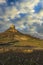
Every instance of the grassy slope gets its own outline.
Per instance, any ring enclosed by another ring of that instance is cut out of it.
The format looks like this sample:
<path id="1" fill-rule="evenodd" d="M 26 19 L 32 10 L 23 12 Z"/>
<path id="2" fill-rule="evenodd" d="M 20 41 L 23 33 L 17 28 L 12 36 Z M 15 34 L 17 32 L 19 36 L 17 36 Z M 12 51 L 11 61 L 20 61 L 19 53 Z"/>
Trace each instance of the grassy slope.
<path id="1" fill-rule="evenodd" d="M 33 37 L 32 36 L 23 34 L 18 31 L 16 32 L 15 33 L 16 29 L 14 32 L 10 31 L 12 32 L 9 31 L 10 29 L 6 31 L 5 32 L 0 34 L 0 43 L 9 43 L 10 42 L 15 44 L 13 45 L 20 46 L 36 46 L 40 48 L 42 47 L 43 49 L 43 40 L 38 39 Z M 18 42 L 17 43 L 17 41 L 18 41 Z"/>
<path id="2" fill-rule="evenodd" d="M 29 39 L 31 40 L 25 41 L 15 42 L 15 45 L 18 46 L 36 46 L 40 48 L 43 48 L 43 41 L 41 40 L 33 40 Z"/>

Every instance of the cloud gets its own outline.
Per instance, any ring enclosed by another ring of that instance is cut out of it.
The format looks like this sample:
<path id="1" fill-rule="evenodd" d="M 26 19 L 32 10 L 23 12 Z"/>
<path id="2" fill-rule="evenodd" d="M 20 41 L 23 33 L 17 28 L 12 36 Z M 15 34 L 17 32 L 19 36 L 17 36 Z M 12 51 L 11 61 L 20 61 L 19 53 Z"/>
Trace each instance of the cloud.
<path id="1" fill-rule="evenodd" d="M 3 3 L 7 2 L 5 1 L 7 0 L 0 0 L 0 4 Z"/>
<path id="2" fill-rule="evenodd" d="M 40 33 L 43 34 L 43 31 L 42 31 L 43 27 L 41 26 L 43 22 L 43 0 L 6 0 L 6 4 L 4 4 L 4 6 L 0 6 L 0 11 L 2 12 L 0 13 L 0 18 L 3 18 L 3 20 L 1 21 L 1 19 L 0 19 L 0 22 L 2 27 L 2 30 L 4 30 L 3 27 L 6 28 L 5 31 L 8 27 L 10 27 L 10 24 L 12 24 L 13 23 L 16 26 L 16 29 L 18 29 L 20 31 L 24 33 L 27 33 L 27 34 L 36 34 L 36 32 L 40 34 Z M 3 0 L 4 2 L 5 0 Z M 3 23 L 3 26 L 2 26 Z M 38 30 L 39 27 L 39 30 Z M 7 24 L 5 25 L 5 24 Z M 1 0 L 2 1 L 2 0 Z M 3 5 L 3 4 L 2 4 Z M 40 7 L 39 7 L 40 6 Z M 1 22 L 2 22 L 2 23 Z M 40 32 L 41 31 L 41 32 Z M 36 36 L 37 36 L 37 35 Z"/>
<path id="3" fill-rule="evenodd" d="M 14 7 L 7 7 L 5 13 L 3 17 L 6 19 L 9 17 L 12 19 L 14 19 L 17 14 L 19 13 L 17 9 Z"/>
<path id="4" fill-rule="evenodd" d="M 3 19 L 4 18 L 0 18 L 0 32 L 4 32 L 5 30 L 9 28 L 12 23 Z"/>

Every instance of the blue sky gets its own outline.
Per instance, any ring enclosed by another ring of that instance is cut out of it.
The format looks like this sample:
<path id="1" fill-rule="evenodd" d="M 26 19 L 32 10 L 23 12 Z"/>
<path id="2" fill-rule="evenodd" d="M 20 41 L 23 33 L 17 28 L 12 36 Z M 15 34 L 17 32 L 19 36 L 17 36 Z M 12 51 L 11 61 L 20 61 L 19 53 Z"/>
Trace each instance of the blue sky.
<path id="1" fill-rule="evenodd" d="M 0 0 L 0 32 L 3 32 L 8 29 L 11 25 L 12 24 L 14 24 L 17 30 L 18 30 L 23 33 L 28 34 L 41 38 L 43 38 L 43 0 Z"/>

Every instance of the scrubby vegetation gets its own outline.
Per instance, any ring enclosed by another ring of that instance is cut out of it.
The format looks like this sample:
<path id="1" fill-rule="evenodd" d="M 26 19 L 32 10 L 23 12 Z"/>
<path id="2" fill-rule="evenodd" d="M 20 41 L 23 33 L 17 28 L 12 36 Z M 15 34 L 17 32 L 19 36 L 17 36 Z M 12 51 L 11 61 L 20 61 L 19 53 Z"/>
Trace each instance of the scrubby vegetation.
<path id="1" fill-rule="evenodd" d="M 33 53 L 28 53 L 16 52 L 12 51 L 4 53 L 0 53 L 0 65 L 43 65 L 43 51 L 38 51 L 40 50 L 36 51 L 31 52 Z"/>

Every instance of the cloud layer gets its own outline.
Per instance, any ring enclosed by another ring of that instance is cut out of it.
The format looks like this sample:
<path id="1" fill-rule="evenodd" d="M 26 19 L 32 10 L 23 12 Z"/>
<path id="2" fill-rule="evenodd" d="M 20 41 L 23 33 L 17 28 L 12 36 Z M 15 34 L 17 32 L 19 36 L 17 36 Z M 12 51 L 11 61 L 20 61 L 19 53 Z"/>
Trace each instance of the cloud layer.
<path id="1" fill-rule="evenodd" d="M 42 38 L 43 32 L 43 0 L 0 0 L 0 32 L 4 31 L 9 28 L 11 24 L 14 24 L 16 26 L 16 30 L 17 28 L 20 32 L 32 35 L 38 37 Z"/>

